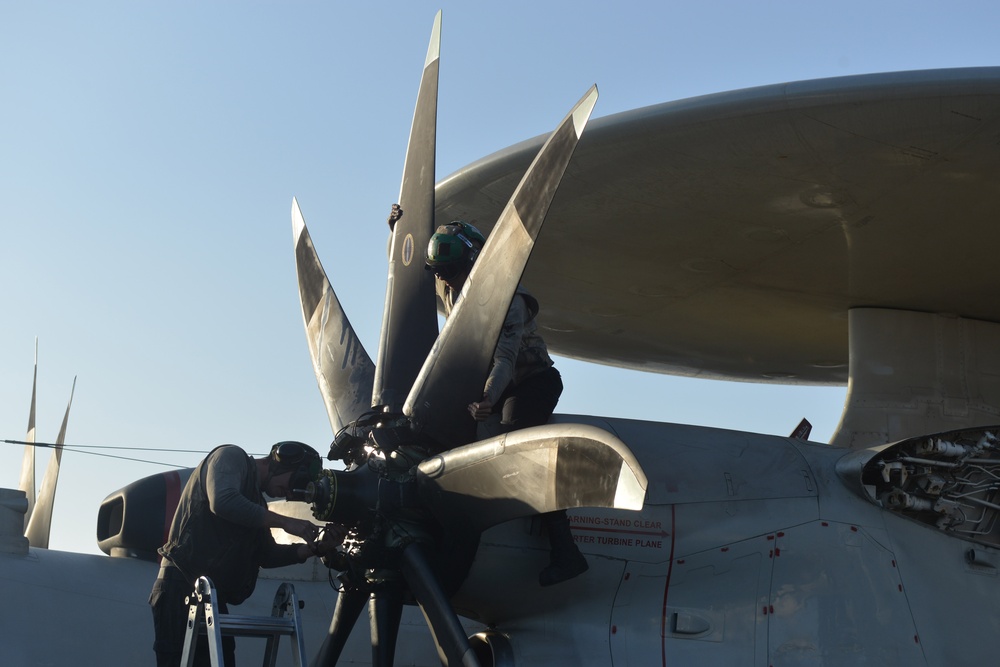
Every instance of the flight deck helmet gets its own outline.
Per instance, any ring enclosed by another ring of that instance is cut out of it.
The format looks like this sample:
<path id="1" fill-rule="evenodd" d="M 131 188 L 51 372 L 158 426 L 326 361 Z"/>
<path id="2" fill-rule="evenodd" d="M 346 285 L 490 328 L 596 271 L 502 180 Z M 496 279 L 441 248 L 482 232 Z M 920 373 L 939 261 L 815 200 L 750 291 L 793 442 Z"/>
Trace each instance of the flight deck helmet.
<path id="1" fill-rule="evenodd" d="M 294 489 L 305 488 L 306 484 L 318 478 L 322 467 L 321 457 L 317 451 L 308 445 L 295 441 L 284 441 L 273 444 L 268 457 L 271 476 L 280 475 L 290 471 L 294 473 L 287 488 Z"/>
<path id="2" fill-rule="evenodd" d="M 474 226 L 460 219 L 438 227 L 428 243 L 425 268 L 433 271 L 441 279 L 448 280 L 464 270 L 470 270 L 486 241 L 485 236 Z"/>

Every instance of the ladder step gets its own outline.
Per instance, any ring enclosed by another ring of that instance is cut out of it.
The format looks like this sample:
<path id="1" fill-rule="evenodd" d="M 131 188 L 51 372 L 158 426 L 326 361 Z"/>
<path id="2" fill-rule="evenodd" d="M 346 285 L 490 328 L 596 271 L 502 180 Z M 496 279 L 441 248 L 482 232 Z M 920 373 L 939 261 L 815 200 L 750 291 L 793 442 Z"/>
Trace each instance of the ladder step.
<path id="1" fill-rule="evenodd" d="M 227 614 L 220 614 L 214 617 L 223 635 L 250 636 L 293 635 L 296 630 L 293 618 L 251 616 Z"/>
<path id="2" fill-rule="evenodd" d="M 294 664 L 298 667 L 306 667 L 305 648 L 302 635 L 299 602 L 291 583 L 282 583 L 276 592 L 271 616 L 253 616 L 216 613 L 214 602 L 218 599 L 216 590 L 209 577 L 198 577 L 194 591 L 189 598 L 188 618 L 181 663 L 189 667 L 193 664 L 198 634 L 206 634 L 208 639 L 211 666 L 218 667 L 223 654 L 222 635 L 267 638 L 264 661 L 264 665 L 274 665 L 277 647 L 281 636 L 286 635 L 291 637 Z"/>

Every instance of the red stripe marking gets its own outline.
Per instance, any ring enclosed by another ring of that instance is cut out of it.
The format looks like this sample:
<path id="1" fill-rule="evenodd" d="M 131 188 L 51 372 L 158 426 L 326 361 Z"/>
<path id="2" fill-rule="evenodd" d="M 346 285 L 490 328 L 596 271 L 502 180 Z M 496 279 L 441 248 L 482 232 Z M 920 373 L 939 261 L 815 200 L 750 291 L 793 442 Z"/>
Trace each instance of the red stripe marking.
<path id="1" fill-rule="evenodd" d="M 667 617 L 667 601 L 674 559 L 676 528 L 676 520 L 675 513 L 676 505 L 671 505 L 671 512 L 670 549 L 668 569 L 665 583 L 662 608 L 661 629 L 661 658 L 663 667 L 666 667 L 665 632 Z"/>

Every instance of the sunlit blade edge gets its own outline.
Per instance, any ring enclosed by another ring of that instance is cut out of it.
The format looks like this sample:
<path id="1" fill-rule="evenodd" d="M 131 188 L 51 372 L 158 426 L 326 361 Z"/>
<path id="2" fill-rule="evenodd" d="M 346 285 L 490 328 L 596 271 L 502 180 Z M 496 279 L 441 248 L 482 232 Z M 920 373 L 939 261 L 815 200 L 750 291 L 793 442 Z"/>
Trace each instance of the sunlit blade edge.
<path id="1" fill-rule="evenodd" d="M 579 507 L 640 510 L 643 506 L 647 483 L 645 473 L 626 444 L 609 432 L 591 425 L 571 424 L 552 424 L 521 430 L 454 449 L 426 460 L 418 466 L 421 494 L 442 521 L 457 521 L 459 525 L 469 525 L 481 530 L 498 523 L 523 516 Z"/>
<path id="2" fill-rule="evenodd" d="M 440 10 L 435 18 L 427 56 L 421 78 L 407 148 L 398 202 L 404 213 L 391 232 L 387 284 L 371 405 L 381 405 L 393 412 L 398 412 L 438 334 L 433 275 L 423 269 L 423 252 L 433 231 L 436 148 L 436 127 L 439 69 L 441 14 Z"/>
<path id="3" fill-rule="evenodd" d="M 325 404 L 332 428 L 335 433 L 369 409 L 374 375 L 374 365 L 357 336 L 339 302 L 316 252 L 297 201 L 293 199 L 292 218 L 296 265 L 303 316 L 309 350 L 318 384 Z"/>

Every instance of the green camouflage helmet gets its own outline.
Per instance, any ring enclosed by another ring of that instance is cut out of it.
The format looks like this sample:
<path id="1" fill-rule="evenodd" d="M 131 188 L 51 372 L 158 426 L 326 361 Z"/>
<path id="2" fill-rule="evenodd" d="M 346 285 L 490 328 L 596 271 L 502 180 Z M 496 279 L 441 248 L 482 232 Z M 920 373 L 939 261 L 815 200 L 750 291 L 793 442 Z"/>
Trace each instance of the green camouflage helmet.
<path id="1" fill-rule="evenodd" d="M 446 225 L 439 226 L 429 241 L 426 258 L 426 267 L 445 279 L 463 269 L 470 269 L 486 241 L 482 233 L 472 225 L 463 221 L 454 221 Z"/>

